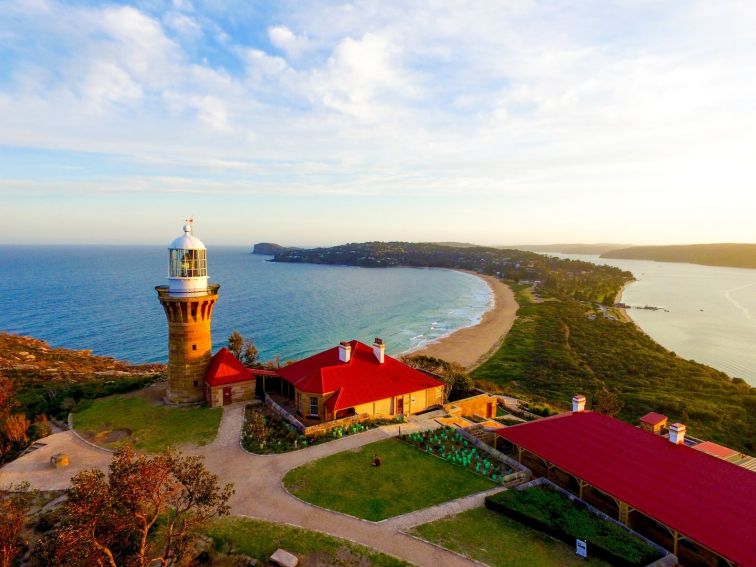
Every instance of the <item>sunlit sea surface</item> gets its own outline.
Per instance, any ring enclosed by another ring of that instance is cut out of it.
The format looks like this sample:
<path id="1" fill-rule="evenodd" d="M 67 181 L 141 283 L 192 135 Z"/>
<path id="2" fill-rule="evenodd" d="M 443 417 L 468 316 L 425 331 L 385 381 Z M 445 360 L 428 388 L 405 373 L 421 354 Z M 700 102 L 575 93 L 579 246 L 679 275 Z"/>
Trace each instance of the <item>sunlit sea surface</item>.
<path id="1" fill-rule="evenodd" d="M 632 260 L 604 259 L 594 255 L 576 255 L 554 254 L 559 257 L 578 259 L 615 266 L 633 273 L 637 280 L 626 287 L 622 297 L 623 302 L 635 307 L 654 306 L 666 309 L 657 311 L 634 309 L 627 310 L 629 315 L 654 340 L 683 357 L 701 362 L 723 371 L 731 376 L 743 378 L 752 385 L 756 385 L 756 270 L 703 266 L 691 264 Z"/>
<path id="2" fill-rule="evenodd" d="M 456 330 L 477 323 L 493 301 L 489 287 L 477 277 L 449 270 L 401 268 L 377 269 L 268 262 L 269 257 L 250 254 L 246 247 L 209 247 L 208 256 L 210 280 L 221 284 L 220 298 L 213 316 L 213 347 L 223 346 L 233 329 L 253 338 L 263 358 L 297 359 L 353 338 L 369 342 L 376 336 L 385 339 L 388 352 L 394 354 L 413 349 Z M 0 330 L 29 335 L 49 341 L 54 346 L 83 349 L 136 362 L 165 361 L 167 356 L 167 325 L 154 286 L 166 283 L 168 251 L 162 247 L 29 246 L 0 246 Z"/>

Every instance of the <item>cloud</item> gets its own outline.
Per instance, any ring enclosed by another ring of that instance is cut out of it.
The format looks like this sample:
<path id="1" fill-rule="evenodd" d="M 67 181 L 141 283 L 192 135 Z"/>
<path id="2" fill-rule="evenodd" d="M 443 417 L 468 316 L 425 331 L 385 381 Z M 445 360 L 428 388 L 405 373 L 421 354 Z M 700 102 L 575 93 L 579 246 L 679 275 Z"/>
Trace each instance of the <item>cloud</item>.
<path id="1" fill-rule="evenodd" d="M 736 199 L 753 189 L 756 177 L 747 149 L 756 145 L 756 76 L 752 71 L 756 42 L 750 30 L 755 15 L 746 2 L 728 2 L 713 8 L 703 1 L 675 7 L 653 3 L 544 3 L 527 1 L 414 4 L 384 0 L 355 0 L 352 4 L 298 3 L 279 9 L 266 5 L 144 2 L 128 5 L 9 0 L 0 15 L 0 144 L 44 149 L 106 152 L 126 157 L 130 168 L 102 187 L 118 187 L 117 177 L 181 178 L 188 169 L 209 187 L 223 183 L 242 194 L 257 195 L 260 188 L 316 195 L 329 194 L 447 197 L 462 192 L 474 199 L 533 197 L 538 203 L 577 194 L 588 209 L 606 196 L 670 194 L 672 200 L 717 186 L 723 198 Z"/>
<path id="2" fill-rule="evenodd" d="M 300 57 L 305 52 L 311 48 L 310 43 L 306 36 L 298 36 L 285 26 L 273 26 L 268 29 L 268 35 L 272 44 L 284 52 L 290 57 L 296 59 Z"/>

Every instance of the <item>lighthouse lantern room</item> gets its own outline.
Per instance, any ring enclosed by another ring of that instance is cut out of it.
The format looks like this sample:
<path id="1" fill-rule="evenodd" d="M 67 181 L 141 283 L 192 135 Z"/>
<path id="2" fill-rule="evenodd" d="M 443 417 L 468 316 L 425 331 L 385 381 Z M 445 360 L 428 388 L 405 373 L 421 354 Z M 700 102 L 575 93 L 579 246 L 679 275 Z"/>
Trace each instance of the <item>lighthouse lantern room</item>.
<path id="1" fill-rule="evenodd" d="M 164 309 L 168 322 L 169 339 L 167 400 L 172 403 L 195 403 L 205 400 L 205 375 L 212 353 L 211 321 L 213 308 L 218 298 L 219 284 L 208 284 L 206 248 L 202 241 L 192 235 L 192 219 L 188 218 L 183 228 L 184 234 L 173 241 L 169 247 L 169 264 L 168 285 L 156 286 L 159 300 Z"/>

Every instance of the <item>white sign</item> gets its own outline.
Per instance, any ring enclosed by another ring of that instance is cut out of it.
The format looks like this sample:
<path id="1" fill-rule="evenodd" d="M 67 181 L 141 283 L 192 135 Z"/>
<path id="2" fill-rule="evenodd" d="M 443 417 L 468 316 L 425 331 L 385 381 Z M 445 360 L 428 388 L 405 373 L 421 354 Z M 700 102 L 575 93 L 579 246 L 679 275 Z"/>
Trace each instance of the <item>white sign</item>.
<path id="1" fill-rule="evenodd" d="M 579 556 L 583 557 L 587 557 L 587 545 L 586 541 L 576 539 L 576 554 Z"/>

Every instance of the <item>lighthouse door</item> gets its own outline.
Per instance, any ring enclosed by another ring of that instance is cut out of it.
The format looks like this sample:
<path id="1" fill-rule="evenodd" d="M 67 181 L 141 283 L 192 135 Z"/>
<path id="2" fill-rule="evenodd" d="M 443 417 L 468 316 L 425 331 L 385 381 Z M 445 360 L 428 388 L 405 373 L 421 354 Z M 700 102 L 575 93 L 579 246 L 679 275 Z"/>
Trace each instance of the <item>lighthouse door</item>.
<path id="1" fill-rule="evenodd" d="M 232 388 L 230 387 L 224 387 L 223 390 L 223 405 L 227 405 L 231 403 L 232 401 Z"/>

